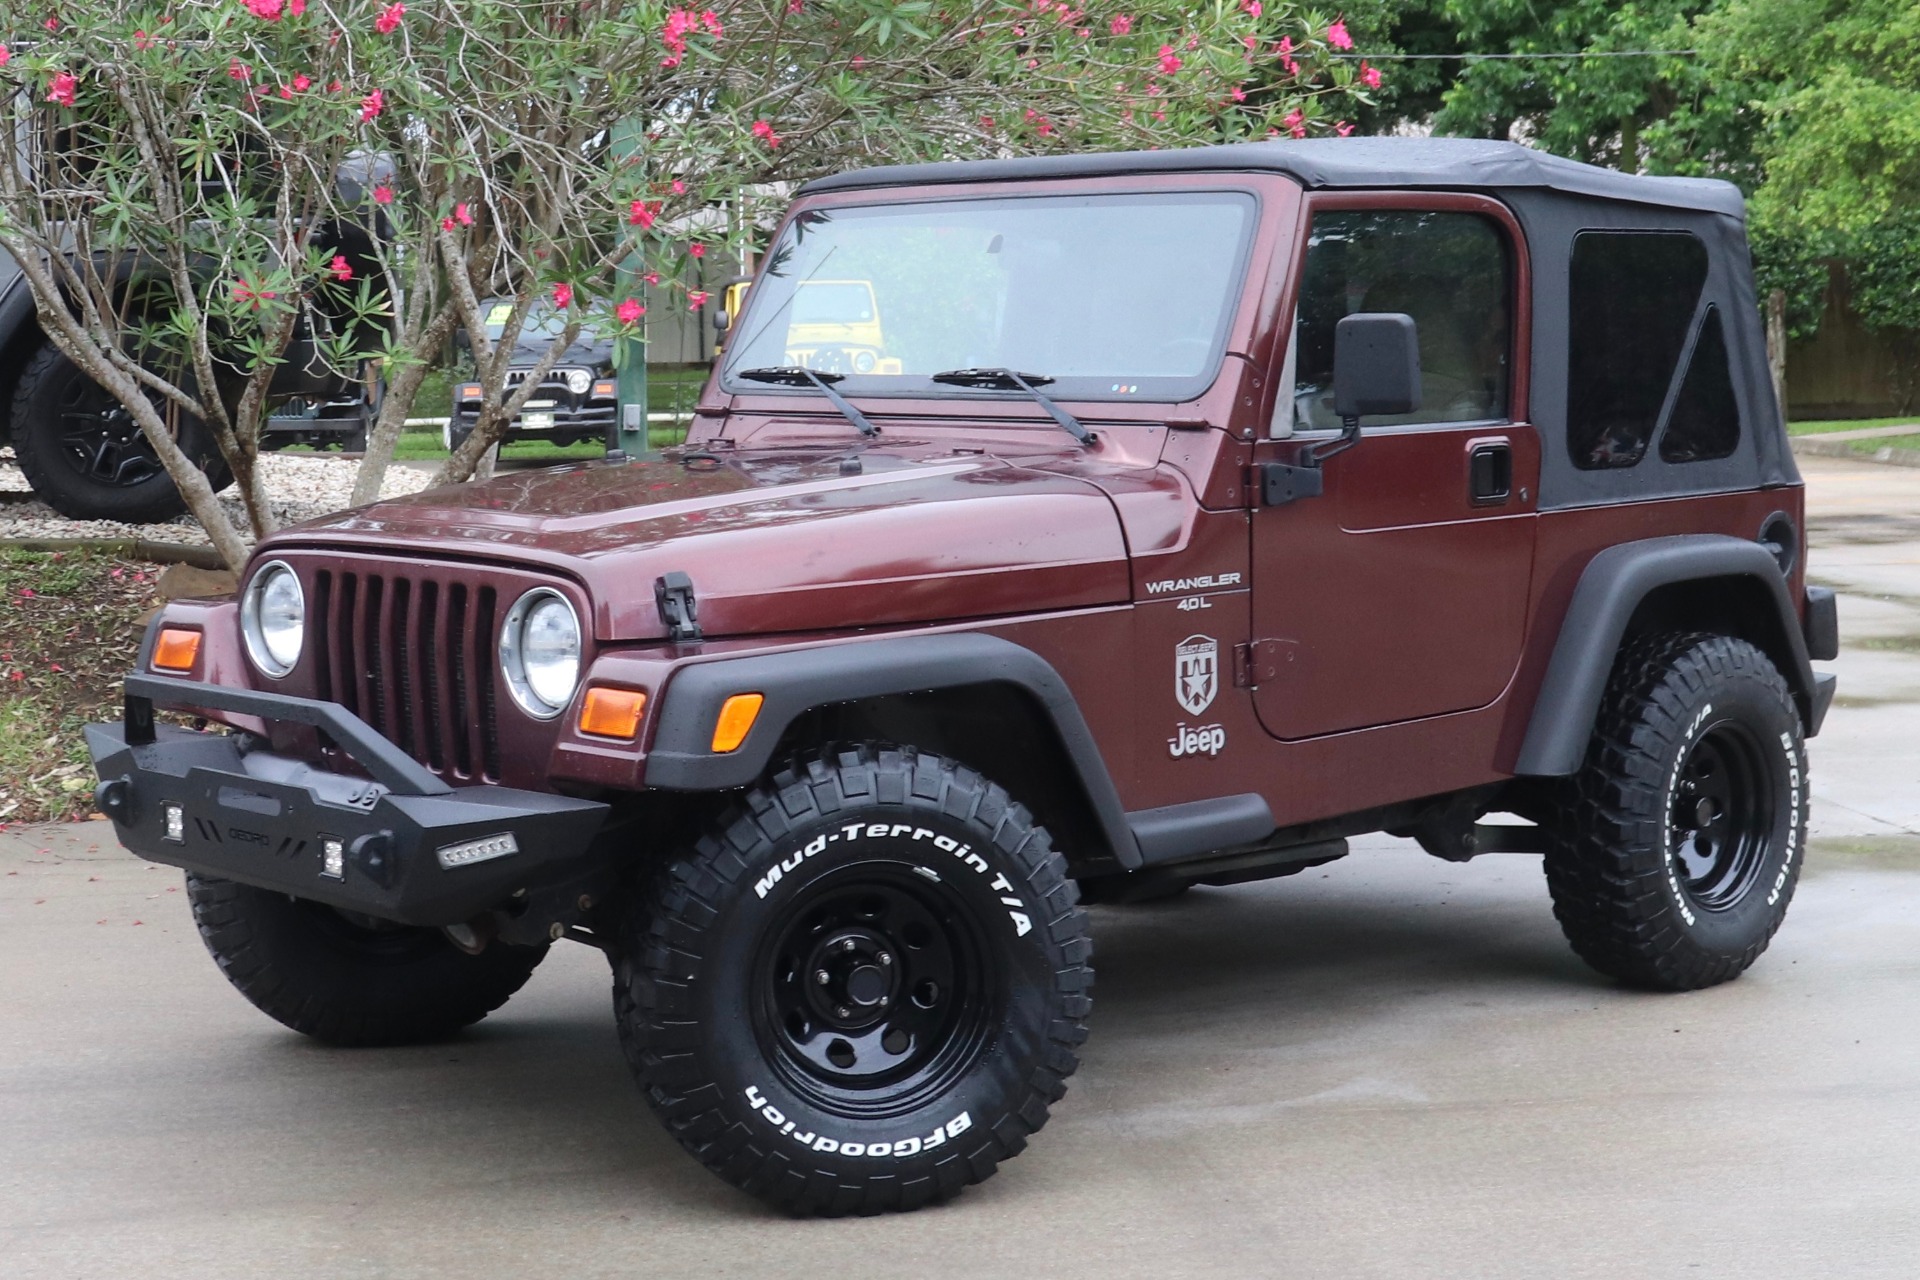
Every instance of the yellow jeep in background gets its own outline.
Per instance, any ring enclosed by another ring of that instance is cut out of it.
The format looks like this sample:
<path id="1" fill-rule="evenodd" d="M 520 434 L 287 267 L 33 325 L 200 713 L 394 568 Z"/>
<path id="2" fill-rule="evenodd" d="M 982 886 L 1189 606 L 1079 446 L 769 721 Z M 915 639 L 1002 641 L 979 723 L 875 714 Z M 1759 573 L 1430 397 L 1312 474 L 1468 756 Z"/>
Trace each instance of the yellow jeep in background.
<path id="1" fill-rule="evenodd" d="M 903 372 L 902 360 L 885 355 L 885 339 L 871 282 L 864 280 L 803 281 L 797 288 L 788 322 L 785 362 L 827 373 L 897 375 Z M 730 282 L 723 292 L 723 314 L 737 320 L 752 282 L 744 278 Z"/>

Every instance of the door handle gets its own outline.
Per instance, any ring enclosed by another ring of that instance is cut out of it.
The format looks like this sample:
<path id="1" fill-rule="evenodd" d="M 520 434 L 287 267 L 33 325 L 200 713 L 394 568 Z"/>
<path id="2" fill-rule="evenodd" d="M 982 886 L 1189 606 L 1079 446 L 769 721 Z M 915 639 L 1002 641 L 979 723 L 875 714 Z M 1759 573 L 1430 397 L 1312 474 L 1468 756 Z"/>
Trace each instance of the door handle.
<path id="1" fill-rule="evenodd" d="M 1513 471 L 1511 445 L 1505 441 L 1478 442 L 1471 448 L 1469 458 L 1469 497 L 1473 505 L 1482 506 L 1504 504 L 1511 496 Z"/>

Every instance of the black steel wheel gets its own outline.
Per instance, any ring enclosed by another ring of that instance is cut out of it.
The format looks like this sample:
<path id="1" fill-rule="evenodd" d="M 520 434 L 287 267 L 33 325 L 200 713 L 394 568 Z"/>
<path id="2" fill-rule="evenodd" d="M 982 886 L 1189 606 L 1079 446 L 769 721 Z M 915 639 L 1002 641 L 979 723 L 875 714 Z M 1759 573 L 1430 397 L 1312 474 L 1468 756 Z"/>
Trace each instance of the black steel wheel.
<path id="1" fill-rule="evenodd" d="M 1642 985 L 1677 990 L 1705 987 L 1735 977 L 1759 958 L 1783 919 L 1799 874 L 1807 814 L 1807 772 L 1801 721 L 1786 682 L 1764 653 L 1743 640 L 1716 635 L 1643 637 L 1622 653 L 1607 691 L 1585 767 L 1564 794 L 1545 867 L 1557 917 L 1577 953 L 1604 973 Z"/>
<path id="2" fill-rule="evenodd" d="M 58 512 L 71 518 L 146 523 L 167 520 L 185 511 L 184 501 L 130 412 L 48 342 L 28 360 L 16 388 L 11 417 L 11 435 L 17 461 L 35 494 Z M 204 424 L 194 418 L 177 418 L 176 437 L 182 448 L 206 473 L 216 491 L 232 480 Z"/>
<path id="3" fill-rule="evenodd" d="M 751 791 L 713 834 L 670 864 L 615 924 L 615 1007 L 622 1043 L 650 1104 L 685 1148 L 727 1181 L 791 1212 L 830 1214 L 884 1212 L 946 1200 L 1020 1151 L 1064 1092 L 1089 1009 L 1091 940 L 1063 860 L 1031 818 L 1002 789 L 955 762 L 901 748 L 865 745 L 807 759 Z"/>

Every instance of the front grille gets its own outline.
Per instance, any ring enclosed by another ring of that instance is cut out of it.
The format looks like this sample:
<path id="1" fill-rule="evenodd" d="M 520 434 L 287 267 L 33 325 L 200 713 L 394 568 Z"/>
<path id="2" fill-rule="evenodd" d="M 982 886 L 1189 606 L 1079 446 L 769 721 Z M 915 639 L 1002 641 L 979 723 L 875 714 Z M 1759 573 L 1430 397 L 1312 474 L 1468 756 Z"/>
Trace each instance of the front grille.
<path id="1" fill-rule="evenodd" d="M 321 569 L 315 572 L 311 638 L 315 645 L 316 696 L 340 703 L 431 769 L 450 779 L 495 781 L 500 775 L 493 655 L 498 597 L 494 586 L 421 576 Z"/>

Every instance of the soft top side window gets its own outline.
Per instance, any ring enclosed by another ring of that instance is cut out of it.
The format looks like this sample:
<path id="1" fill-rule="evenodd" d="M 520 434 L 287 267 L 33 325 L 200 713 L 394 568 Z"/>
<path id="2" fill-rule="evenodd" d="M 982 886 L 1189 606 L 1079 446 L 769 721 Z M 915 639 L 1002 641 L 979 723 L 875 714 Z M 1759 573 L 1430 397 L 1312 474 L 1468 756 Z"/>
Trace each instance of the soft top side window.
<path id="1" fill-rule="evenodd" d="M 1469 212 L 1408 210 L 1331 210 L 1314 214 L 1301 278 L 1289 359 L 1293 392 L 1291 424 L 1284 404 L 1277 411 L 1273 434 L 1286 435 L 1290 429 L 1336 429 L 1341 425 L 1332 410 L 1333 331 L 1341 317 L 1357 312 L 1403 312 L 1418 324 L 1423 396 L 1419 409 L 1409 415 L 1369 420 L 1369 424 L 1505 421 L 1509 413 L 1513 259 L 1504 231 L 1489 217 Z"/>
<path id="2" fill-rule="evenodd" d="M 1701 239 L 1688 231 L 1583 231 L 1574 238 L 1571 266 L 1567 423 L 1567 445 L 1573 465 L 1584 470 L 1631 467 L 1640 461 L 1651 441 L 1691 329 L 1708 273 L 1708 253 Z M 1725 380 L 1725 347 L 1722 341 L 1719 358 Z"/>
<path id="3" fill-rule="evenodd" d="M 1658 446 L 1661 458 L 1670 464 L 1718 460 L 1732 455 L 1740 440 L 1740 422 L 1719 308 L 1709 304 L 1689 361 L 1688 368 Z"/>

